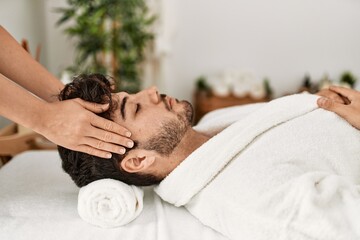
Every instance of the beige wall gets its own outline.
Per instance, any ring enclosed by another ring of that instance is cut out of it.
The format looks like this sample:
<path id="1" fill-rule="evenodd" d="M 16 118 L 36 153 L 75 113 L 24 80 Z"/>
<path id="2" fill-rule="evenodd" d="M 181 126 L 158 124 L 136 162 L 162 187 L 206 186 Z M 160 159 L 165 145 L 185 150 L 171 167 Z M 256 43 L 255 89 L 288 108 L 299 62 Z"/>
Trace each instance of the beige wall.
<path id="1" fill-rule="evenodd" d="M 260 77 L 269 76 L 277 95 L 297 90 L 305 73 L 310 73 L 312 77 L 319 79 L 326 72 L 332 77 L 337 78 L 342 71 L 350 70 L 360 77 L 360 1 L 354 0 L 226 0 L 219 1 L 199 0 L 167 0 L 176 3 L 176 14 L 175 35 L 171 44 L 172 48 L 172 53 L 168 61 L 169 68 L 167 76 L 163 79 L 167 84 L 167 92 L 181 98 L 191 98 L 191 90 L 194 85 L 194 80 L 198 75 L 216 73 L 225 69 L 250 69 Z"/>

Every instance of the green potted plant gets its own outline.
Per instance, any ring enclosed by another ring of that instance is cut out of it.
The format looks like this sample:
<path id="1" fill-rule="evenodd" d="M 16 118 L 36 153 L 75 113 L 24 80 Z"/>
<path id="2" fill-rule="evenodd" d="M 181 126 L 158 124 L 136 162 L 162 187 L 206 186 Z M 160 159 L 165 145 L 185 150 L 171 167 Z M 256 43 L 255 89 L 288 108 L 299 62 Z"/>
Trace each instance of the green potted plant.
<path id="1" fill-rule="evenodd" d="M 355 84 L 357 80 L 355 76 L 349 71 L 344 71 L 346 72 L 343 72 L 340 78 L 340 84 L 346 84 L 350 86 L 352 88 L 354 88 Z"/>
<path id="2" fill-rule="evenodd" d="M 58 20 L 57 25 L 61 25 L 67 22 L 71 22 L 71 25 L 65 28 L 65 33 L 71 37 L 76 39 L 76 58 L 73 65 L 67 69 L 74 74 L 86 72 L 96 72 L 110 75 L 114 77 L 115 91 L 126 91 L 132 93 L 136 92 L 140 90 L 140 65 L 143 59 L 146 48 L 155 35 L 149 29 L 157 17 L 149 15 L 148 9 L 144 0 L 67 0 L 69 6 L 66 8 L 58 8 L 57 11 L 62 13 L 62 17 Z"/>
<path id="3" fill-rule="evenodd" d="M 270 84 L 270 79 L 266 77 L 265 77 L 263 81 L 264 88 L 266 93 L 266 98 L 271 99 L 273 96 L 273 90 Z"/>

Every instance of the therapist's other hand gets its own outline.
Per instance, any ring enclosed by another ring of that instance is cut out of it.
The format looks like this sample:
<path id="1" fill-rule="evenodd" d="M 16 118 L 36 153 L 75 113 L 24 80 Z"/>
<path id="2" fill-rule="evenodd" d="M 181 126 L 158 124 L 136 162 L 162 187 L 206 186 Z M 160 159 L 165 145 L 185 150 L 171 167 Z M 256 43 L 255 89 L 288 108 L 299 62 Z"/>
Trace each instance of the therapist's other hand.
<path id="1" fill-rule="evenodd" d="M 73 150 L 104 158 L 111 158 L 111 152 L 120 154 L 124 154 L 126 150 L 123 146 L 130 148 L 133 146 L 133 141 L 128 138 L 132 135 L 127 129 L 111 121 L 98 116 L 94 113 L 100 113 L 107 110 L 110 105 L 106 104 L 105 105 L 87 102 L 79 98 L 52 103 L 49 103 L 47 109 L 44 109 L 44 114 L 39 125 L 38 132 L 56 144 L 64 147 Z"/>
<path id="2" fill-rule="evenodd" d="M 331 111 L 337 114 L 343 118 L 356 128 L 360 130 L 360 92 L 355 90 L 341 87 L 334 86 L 330 86 L 330 90 L 336 93 L 341 95 L 345 99 L 347 99 L 348 103 L 344 104 L 338 102 L 328 98 L 324 97 L 319 98 L 317 101 L 318 106 L 329 111 Z"/>
<path id="3" fill-rule="evenodd" d="M 347 98 L 343 97 L 339 94 L 338 93 L 333 91 L 329 89 L 323 89 L 318 92 L 315 94 L 329 99 L 330 99 L 338 103 L 343 104 L 348 104 L 349 102 L 349 100 Z"/>

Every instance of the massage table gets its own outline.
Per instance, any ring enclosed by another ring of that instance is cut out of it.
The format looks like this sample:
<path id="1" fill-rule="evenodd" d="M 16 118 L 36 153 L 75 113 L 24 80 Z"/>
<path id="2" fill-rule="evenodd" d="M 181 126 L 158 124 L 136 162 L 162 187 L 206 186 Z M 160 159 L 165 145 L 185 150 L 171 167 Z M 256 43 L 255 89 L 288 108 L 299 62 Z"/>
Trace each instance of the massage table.
<path id="1" fill-rule="evenodd" d="M 27 151 L 16 156 L 8 163 L 0 169 L 0 240 L 45 239 L 59 240 L 76 239 L 110 239 L 173 240 L 192 239 L 196 240 L 203 239 L 209 240 L 218 239 L 222 240 L 226 238 L 215 231 L 203 225 L 183 207 L 177 208 L 161 200 L 153 191 L 152 187 L 144 188 L 144 208 L 140 216 L 125 226 L 109 229 L 104 229 L 91 225 L 80 218 L 77 211 L 77 200 L 79 188 L 75 185 L 67 174 L 61 169 L 61 161 L 56 151 Z"/>

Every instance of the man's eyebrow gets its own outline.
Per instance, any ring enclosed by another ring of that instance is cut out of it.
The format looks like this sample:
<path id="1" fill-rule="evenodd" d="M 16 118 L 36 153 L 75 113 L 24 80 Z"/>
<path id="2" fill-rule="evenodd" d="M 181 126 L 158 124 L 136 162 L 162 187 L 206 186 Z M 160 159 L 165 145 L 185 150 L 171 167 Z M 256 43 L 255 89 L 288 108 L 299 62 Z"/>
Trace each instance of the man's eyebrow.
<path id="1" fill-rule="evenodd" d="M 127 101 L 128 97 L 124 97 L 122 100 L 120 108 L 121 115 L 124 121 L 126 118 L 125 105 Z"/>

